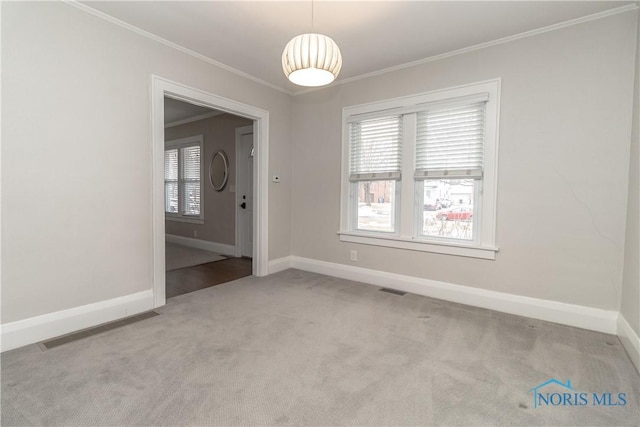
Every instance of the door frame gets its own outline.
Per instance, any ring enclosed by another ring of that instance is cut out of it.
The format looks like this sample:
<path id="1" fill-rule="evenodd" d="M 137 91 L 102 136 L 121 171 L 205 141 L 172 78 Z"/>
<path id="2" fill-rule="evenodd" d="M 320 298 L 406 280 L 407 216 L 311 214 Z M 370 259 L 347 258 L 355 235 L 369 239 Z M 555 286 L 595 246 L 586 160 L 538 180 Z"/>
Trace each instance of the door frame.
<path id="1" fill-rule="evenodd" d="M 152 74 L 151 79 L 152 171 L 152 207 L 152 244 L 153 302 L 155 308 L 166 304 L 165 273 L 165 222 L 164 199 L 164 100 L 165 96 L 178 100 L 222 111 L 253 120 L 254 150 L 253 178 L 254 182 L 253 249 L 253 275 L 264 276 L 268 274 L 268 182 L 269 146 L 269 112 L 265 110 L 229 99 Z"/>
<path id="2" fill-rule="evenodd" d="M 238 191 L 240 176 L 240 158 L 238 154 L 242 136 L 249 134 L 253 134 L 253 145 L 256 146 L 256 140 L 253 127 L 252 125 L 236 128 L 235 133 L 235 170 L 236 174 L 235 179 L 236 188 L 235 203 L 235 256 L 238 257 L 242 256 L 242 242 L 241 238 L 242 234 L 240 216 L 241 212 L 240 205 L 242 202 L 240 193 Z M 255 223 L 251 225 L 255 231 Z M 254 189 L 256 180 L 254 176 Z M 255 163 L 255 152 L 254 154 L 254 165 Z M 254 213 L 255 211 L 255 202 L 254 204 Z"/>

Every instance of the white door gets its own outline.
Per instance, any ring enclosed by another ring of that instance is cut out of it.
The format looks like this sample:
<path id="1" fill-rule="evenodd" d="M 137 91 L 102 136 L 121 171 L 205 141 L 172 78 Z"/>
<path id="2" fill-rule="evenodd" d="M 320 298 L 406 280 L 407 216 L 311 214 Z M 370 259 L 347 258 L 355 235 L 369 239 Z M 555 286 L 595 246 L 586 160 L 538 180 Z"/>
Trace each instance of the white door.
<path id="1" fill-rule="evenodd" d="M 253 195 L 253 133 L 248 133 L 240 132 L 237 139 L 236 149 L 237 179 L 237 194 L 236 198 L 238 205 L 238 233 L 240 249 L 235 252 L 245 257 L 253 257 L 253 214 L 254 210 Z"/>

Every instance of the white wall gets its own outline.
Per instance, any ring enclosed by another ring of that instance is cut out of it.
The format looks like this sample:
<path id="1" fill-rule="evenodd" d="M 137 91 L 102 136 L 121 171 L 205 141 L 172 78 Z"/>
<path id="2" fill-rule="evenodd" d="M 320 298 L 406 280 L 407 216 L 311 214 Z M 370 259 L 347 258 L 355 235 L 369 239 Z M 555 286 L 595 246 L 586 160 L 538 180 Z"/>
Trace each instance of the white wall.
<path id="1" fill-rule="evenodd" d="M 636 25 L 636 13 L 631 12 L 563 29 L 298 96 L 293 101 L 293 206 L 292 251 L 296 256 L 350 265 L 496 291 L 610 310 L 617 310 L 622 276 L 629 160 L 629 134 L 631 114 Z M 348 106 L 439 89 L 498 77 L 502 78 L 497 226 L 497 243 L 500 248 L 496 260 L 492 261 L 338 242 L 339 225 L 341 138 L 341 108 Z M 349 252 L 352 248 L 358 250 L 358 263 L 349 262 Z"/>
<path id="2" fill-rule="evenodd" d="M 620 311 L 637 336 L 640 336 L 640 223 L 640 145 L 640 29 L 639 27 L 637 44 L 634 93 L 633 116 L 631 140 L 628 199 L 624 267 L 624 272 L 622 286 L 622 294 Z M 639 15 L 639 25 L 640 27 L 640 13 Z"/>
<path id="3" fill-rule="evenodd" d="M 270 169 L 282 177 L 282 182 L 269 188 L 269 258 L 274 259 L 290 254 L 291 191 L 290 184 L 290 159 L 291 100 L 289 96 L 243 78 L 59 2 L 2 2 L 2 151 L 2 324 L 152 289 L 150 81 L 153 74 L 270 111 Z"/>

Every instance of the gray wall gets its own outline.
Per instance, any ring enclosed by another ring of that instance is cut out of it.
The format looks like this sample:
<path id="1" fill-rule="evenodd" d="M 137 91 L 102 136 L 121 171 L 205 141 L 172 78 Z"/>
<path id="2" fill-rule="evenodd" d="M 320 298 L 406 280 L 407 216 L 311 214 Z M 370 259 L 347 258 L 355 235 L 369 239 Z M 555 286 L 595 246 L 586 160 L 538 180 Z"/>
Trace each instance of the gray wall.
<path id="1" fill-rule="evenodd" d="M 166 233 L 235 246 L 235 194 L 229 190 L 236 185 L 235 146 L 235 128 L 251 125 L 253 121 L 228 114 L 218 116 L 168 128 L 165 128 L 165 141 L 169 141 L 196 135 L 203 135 L 204 143 L 204 160 L 205 180 L 202 184 L 204 191 L 203 197 L 204 203 L 204 224 L 196 224 L 166 220 L 165 225 Z M 225 188 L 219 192 L 215 191 L 208 182 L 208 169 L 211 158 L 218 150 L 222 150 L 226 153 L 229 160 L 229 180 Z M 196 231 L 197 237 L 193 236 Z"/>
<path id="2" fill-rule="evenodd" d="M 629 176 L 629 186 L 627 212 L 624 272 L 622 285 L 621 312 L 636 334 L 640 336 L 640 224 L 640 209 L 639 205 L 640 193 L 640 111 L 640 29 L 639 29 L 637 45 L 633 113 L 633 124 L 631 136 L 631 142 Z M 639 28 L 640 27 L 640 16 L 639 14 Z"/>
<path id="3" fill-rule="evenodd" d="M 637 18 L 635 11 L 329 88 L 293 98 L 206 63 L 59 2 L 2 2 L 2 324 L 152 289 L 150 78 L 153 74 L 270 111 L 270 174 L 280 174 L 282 183 L 269 185 L 269 259 L 295 255 L 349 265 L 349 249 L 359 250 L 358 266 L 516 294 L 606 309 L 620 309 L 637 329 L 638 255 L 638 107 L 635 112 L 631 163 L 629 159 Z M 494 262 L 338 242 L 340 183 L 341 109 L 346 106 L 453 86 L 498 77 L 502 78 L 497 242 L 501 249 Z"/>
<path id="4" fill-rule="evenodd" d="M 520 295 L 611 310 L 618 309 L 622 276 L 629 161 L 629 149 L 637 13 L 632 12 L 606 18 L 377 76 L 294 97 L 293 144 L 293 255 Z M 500 251 L 493 261 L 339 242 L 336 232 L 339 228 L 341 144 L 341 111 L 342 107 L 496 78 L 502 77 L 497 219 L 497 241 Z M 349 252 L 358 249 L 358 263 L 349 262 Z"/>
<path id="5" fill-rule="evenodd" d="M 152 254 L 150 82 L 153 74 L 269 111 L 270 115 L 270 170 L 282 175 L 282 182 L 269 188 L 269 255 L 272 259 L 290 255 L 291 190 L 290 185 L 290 158 L 291 101 L 289 96 L 221 69 L 60 2 L 2 2 L 2 230 L 2 323 L 10 322 L 152 289 Z"/>

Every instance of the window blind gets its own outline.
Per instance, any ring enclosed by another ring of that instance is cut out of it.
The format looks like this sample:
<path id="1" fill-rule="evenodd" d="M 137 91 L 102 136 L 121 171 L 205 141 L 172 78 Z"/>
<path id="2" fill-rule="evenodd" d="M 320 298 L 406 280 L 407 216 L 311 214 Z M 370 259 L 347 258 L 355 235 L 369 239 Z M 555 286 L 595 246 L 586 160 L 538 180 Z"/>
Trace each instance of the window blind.
<path id="1" fill-rule="evenodd" d="M 200 215 L 200 180 L 201 176 L 200 165 L 200 146 L 188 146 L 181 149 L 182 173 L 182 181 L 183 191 L 182 193 L 184 214 L 189 215 Z"/>
<path id="2" fill-rule="evenodd" d="M 176 149 L 165 150 L 165 212 L 178 213 L 178 150 Z"/>
<path id="3" fill-rule="evenodd" d="M 429 177 L 438 178 L 451 177 L 478 178 L 482 177 L 486 101 L 475 102 L 432 108 L 419 112 L 417 116 L 416 169 L 416 178 L 425 178 Z"/>
<path id="4" fill-rule="evenodd" d="M 391 179 L 396 180 L 400 179 L 401 163 L 402 117 L 398 115 L 358 121 L 350 123 L 350 181 L 359 181 L 377 179 Z"/>

